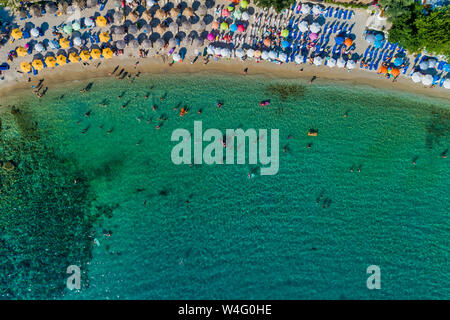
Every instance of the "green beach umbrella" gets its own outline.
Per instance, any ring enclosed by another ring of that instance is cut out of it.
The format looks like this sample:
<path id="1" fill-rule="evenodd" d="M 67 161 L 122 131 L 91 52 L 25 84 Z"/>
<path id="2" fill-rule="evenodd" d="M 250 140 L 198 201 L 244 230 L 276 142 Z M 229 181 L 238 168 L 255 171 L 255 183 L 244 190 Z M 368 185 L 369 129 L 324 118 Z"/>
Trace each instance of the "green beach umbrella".
<path id="1" fill-rule="evenodd" d="M 246 0 L 242 0 L 240 3 L 240 7 L 243 9 L 246 9 L 248 6 L 248 2 Z"/>
<path id="2" fill-rule="evenodd" d="M 72 26 L 73 30 L 77 31 L 80 30 L 81 27 L 79 21 L 78 23 L 77 21 L 73 23 Z"/>
<path id="3" fill-rule="evenodd" d="M 285 30 L 282 30 L 281 35 L 283 37 L 288 37 L 289 35 L 289 31 L 287 29 L 283 29 Z"/>
<path id="4" fill-rule="evenodd" d="M 242 14 L 242 13 L 238 8 L 234 11 L 233 16 L 234 18 L 239 20 L 240 18 L 241 20 Z"/>
<path id="5" fill-rule="evenodd" d="M 73 29 L 72 26 L 68 25 L 65 25 L 63 29 L 64 32 L 68 34 L 72 33 Z"/>
<path id="6" fill-rule="evenodd" d="M 226 22 L 222 22 L 220 26 L 220 29 L 223 30 L 227 30 L 228 28 L 228 24 Z"/>
<path id="7" fill-rule="evenodd" d="M 232 12 L 234 10 L 234 6 L 230 5 L 227 7 L 227 8 L 229 12 Z"/>

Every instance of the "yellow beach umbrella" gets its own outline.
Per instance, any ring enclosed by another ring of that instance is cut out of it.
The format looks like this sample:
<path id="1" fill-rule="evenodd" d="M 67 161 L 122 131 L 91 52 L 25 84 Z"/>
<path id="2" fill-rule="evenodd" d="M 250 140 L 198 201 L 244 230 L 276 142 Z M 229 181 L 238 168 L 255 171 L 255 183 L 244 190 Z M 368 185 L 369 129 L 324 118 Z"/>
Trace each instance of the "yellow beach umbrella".
<path id="1" fill-rule="evenodd" d="M 61 38 L 59 41 L 59 43 L 62 49 L 63 48 L 68 48 L 70 47 L 70 43 L 68 39 L 64 38 Z"/>
<path id="2" fill-rule="evenodd" d="M 100 41 L 103 42 L 108 42 L 110 40 L 110 36 L 108 32 L 102 32 L 99 37 Z"/>
<path id="3" fill-rule="evenodd" d="M 58 64 L 59 65 L 65 65 L 67 62 L 67 57 L 64 55 L 61 54 L 57 56 L 56 61 Z"/>
<path id="4" fill-rule="evenodd" d="M 113 54 L 112 50 L 110 48 L 106 48 L 104 49 L 103 49 L 102 53 L 103 57 L 107 59 L 112 58 Z"/>
<path id="5" fill-rule="evenodd" d="M 12 30 L 11 35 L 14 39 L 21 39 L 23 35 L 22 31 L 19 29 L 17 28 Z"/>
<path id="6" fill-rule="evenodd" d="M 38 59 L 34 59 L 36 60 L 33 60 L 32 65 L 33 66 L 35 70 L 39 71 L 43 69 L 44 68 L 44 64 L 43 64 L 42 60 Z"/>
<path id="7" fill-rule="evenodd" d="M 79 55 L 81 59 L 81 60 L 86 61 L 90 60 L 90 54 L 88 50 L 85 50 L 81 51 L 80 55 Z"/>
<path id="8" fill-rule="evenodd" d="M 107 22 L 106 18 L 102 16 L 99 16 L 96 18 L 96 22 L 97 26 L 101 27 L 106 26 Z"/>
<path id="9" fill-rule="evenodd" d="M 22 62 L 20 65 L 20 67 L 22 71 L 27 73 L 31 71 L 32 70 L 31 68 L 31 64 L 25 61 L 26 62 Z"/>
<path id="10" fill-rule="evenodd" d="M 93 49 L 91 52 L 91 57 L 94 59 L 98 59 L 100 58 L 102 53 L 101 52 L 99 49 Z"/>
<path id="11" fill-rule="evenodd" d="M 73 52 L 69 54 L 69 61 L 73 63 L 75 63 L 79 62 L 80 58 L 75 52 Z"/>
<path id="12" fill-rule="evenodd" d="M 18 47 L 16 50 L 17 55 L 21 57 L 23 57 L 27 55 L 27 49 L 23 47 Z"/>
<path id="13" fill-rule="evenodd" d="M 55 58 L 53 56 L 49 56 L 45 59 L 45 63 L 47 66 L 48 67 L 54 68 L 55 67 L 57 62 Z"/>

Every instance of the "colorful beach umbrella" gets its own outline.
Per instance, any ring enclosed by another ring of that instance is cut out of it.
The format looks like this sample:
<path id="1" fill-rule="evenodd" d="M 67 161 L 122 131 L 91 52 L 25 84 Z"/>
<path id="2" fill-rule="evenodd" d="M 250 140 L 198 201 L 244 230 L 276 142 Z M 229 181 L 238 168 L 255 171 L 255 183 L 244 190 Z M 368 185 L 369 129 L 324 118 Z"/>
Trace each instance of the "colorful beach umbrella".
<path id="1" fill-rule="evenodd" d="M 237 26 L 234 22 L 233 24 L 231 24 L 229 28 L 230 28 L 230 31 L 235 32 L 236 32 L 238 27 Z"/>
<path id="2" fill-rule="evenodd" d="M 238 20 L 241 19 L 242 15 L 242 12 L 238 9 L 236 9 L 233 13 L 233 18 Z"/>
<path id="3" fill-rule="evenodd" d="M 221 13 L 222 16 L 224 17 L 228 17 L 230 13 L 228 9 L 226 8 L 224 8 Z"/>
<path id="4" fill-rule="evenodd" d="M 284 37 L 288 37 L 289 35 L 289 30 L 285 29 L 281 31 L 281 36 Z"/>
<path id="5" fill-rule="evenodd" d="M 214 21 L 211 26 L 213 30 L 217 30 L 219 27 L 219 23 L 216 21 Z"/>
<path id="6" fill-rule="evenodd" d="M 107 22 L 106 18 L 102 16 L 98 16 L 96 19 L 96 25 L 100 27 L 102 27 L 106 26 Z"/>
<path id="7" fill-rule="evenodd" d="M 59 46 L 60 44 L 61 48 L 68 48 L 70 47 L 70 43 L 68 39 L 64 38 L 61 38 L 59 41 Z"/>
<path id="8" fill-rule="evenodd" d="M 34 37 L 39 37 L 39 30 L 36 28 L 32 28 L 30 31 L 31 36 Z"/>
<path id="9" fill-rule="evenodd" d="M 81 60 L 85 61 L 89 61 L 91 56 L 89 51 L 87 50 L 82 50 L 80 53 L 79 58 L 80 56 Z"/>
<path id="10" fill-rule="evenodd" d="M 346 38 L 344 42 L 344 44 L 347 48 L 351 46 L 353 44 L 353 40 L 349 38 Z"/>
<path id="11" fill-rule="evenodd" d="M 380 66 L 377 71 L 377 73 L 381 74 L 385 74 L 389 72 L 388 71 L 387 67 L 383 66 Z"/>
<path id="12" fill-rule="evenodd" d="M 284 40 L 281 42 L 281 46 L 284 48 L 290 47 L 289 46 L 290 43 L 288 41 Z"/>
<path id="13" fill-rule="evenodd" d="M 223 30 L 227 30 L 228 28 L 228 24 L 226 22 L 222 22 L 220 26 L 220 29 Z"/>
<path id="14" fill-rule="evenodd" d="M 104 58 L 108 59 L 113 57 L 113 53 L 111 49 L 109 48 L 105 48 L 104 50 L 103 48 L 102 54 Z"/>
<path id="15" fill-rule="evenodd" d="M 309 39 L 312 40 L 316 40 L 318 38 L 318 34 L 316 33 L 310 33 L 309 35 Z"/>
<path id="16" fill-rule="evenodd" d="M 101 51 L 98 49 L 93 49 L 90 54 L 92 58 L 93 59 L 97 59 L 101 58 Z"/>
<path id="17" fill-rule="evenodd" d="M 248 21 L 250 16 L 249 17 L 249 13 L 246 11 L 242 13 L 241 20 Z"/>
<path id="18" fill-rule="evenodd" d="M 34 61 L 33 59 L 32 65 L 35 70 L 39 71 L 43 69 L 44 67 L 44 63 L 39 59 L 35 59 Z"/>
<path id="19" fill-rule="evenodd" d="M 47 67 L 54 68 L 56 66 L 57 62 L 55 58 L 56 57 L 50 56 L 48 56 L 45 60 L 45 65 L 46 63 Z"/>
<path id="20" fill-rule="evenodd" d="M 384 39 L 384 34 L 381 33 L 377 33 L 375 36 L 375 40 L 378 41 L 383 41 Z"/>
<path id="21" fill-rule="evenodd" d="M 248 1 L 244 0 L 243 0 L 239 3 L 241 4 L 239 4 L 242 9 L 246 9 L 248 6 Z"/>
<path id="22" fill-rule="evenodd" d="M 73 30 L 77 31 L 80 30 L 81 27 L 79 22 L 77 21 L 76 21 L 72 23 L 72 26 Z"/>
<path id="23" fill-rule="evenodd" d="M 267 47 L 269 47 L 271 44 L 271 39 L 269 38 L 265 38 L 263 42 L 263 44 Z"/>
<path id="24" fill-rule="evenodd" d="M 339 36 L 335 38 L 335 43 L 338 45 L 340 45 L 344 42 L 344 38 L 340 36 Z"/>
<path id="25" fill-rule="evenodd" d="M 100 32 L 99 38 L 101 42 L 109 42 L 110 38 L 110 36 L 108 32 L 102 32 L 101 34 Z"/>
<path id="26" fill-rule="evenodd" d="M 84 19 L 84 23 L 88 28 L 89 26 L 89 28 L 94 26 L 94 22 L 91 18 L 87 17 Z"/>
<path id="27" fill-rule="evenodd" d="M 20 69 L 24 72 L 26 73 L 31 72 L 32 68 L 31 64 L 25 61 L 20 64 Z"/>
<path id="28" fill-rule="evenodd" d="M 23 57 L 27 55 L 27 49 L 23 47 L 18 47 L 16 50 L 17 55 L 21 57 Z"/>
<path id="29" fill-rule="evenodd" d="M 403 61 L 403 59 L 398 57 L 396 58 L 395 58 L 394 63 L 395 67 L 396 65 L 397 67 L 402 65 Z"/>
<path id="30" fill-rule="evenodd" d="M 80 61 L 80 57 L 78 56 L 76 52 L 71 52 L 69 55 L 69 61 L 73 63 L 78 63 Z"/>
<path id="31" fill-rule="evenodd" d="M 245 32 L 245 26 L 241 24 L 239 24 L 238 27 L 238 31 L 241 32 Z"/>
<path id="32" fill-rule="evenodd" d="M 67 34 L 71 34 L 73 31 L 73 29 L 71 25 L 66 25 L 63 27 L 63 31 Z"/>
<path id="33" fill-rule="evenodd" d="M 396 77 L 400 74 L 400 70 L 397 68 L 393 68 L 391 71 L 392 76 Z"/>
<path id="34" fill-rule="evenodd" d="M 65 65 L 67 62 L 67 57 L 65 55 L 61 54 L 57 56 L 56 61 L 58 65 Z"/>
<path id="35" fill-rule="evenodd" d="M 17 40 L 17 39 L 21 39 L 23 36 L 23 34 L 21 30 L 17 28 L 15 29 L 13 29 L 11 33 L 11 37 L 12 37 Z"/>
<path id="36" fill-rule="evenodd" d="M 213 33 L 209 33 L 207 37 L 207 40 L 212 41 L 214 41 L 215 37 Z"/>
<path id="37" fill-rule="evenodd" d="M 382 46 L 382 42 L 377 40 L 376 40 L 373 45 L 375 48 L 380 48 Z"/>

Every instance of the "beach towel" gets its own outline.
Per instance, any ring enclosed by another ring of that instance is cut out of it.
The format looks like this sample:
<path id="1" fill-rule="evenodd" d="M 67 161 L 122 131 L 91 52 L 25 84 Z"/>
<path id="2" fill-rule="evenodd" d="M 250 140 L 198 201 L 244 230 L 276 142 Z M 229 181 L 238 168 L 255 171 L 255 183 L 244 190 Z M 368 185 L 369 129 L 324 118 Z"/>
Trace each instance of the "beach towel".
<path id="1" fill-rule="evenodd" d="M 353 10 L 352 9 L 349 13 L 348 18 L 349 21 L 351 19 L 353 14 Z"/>

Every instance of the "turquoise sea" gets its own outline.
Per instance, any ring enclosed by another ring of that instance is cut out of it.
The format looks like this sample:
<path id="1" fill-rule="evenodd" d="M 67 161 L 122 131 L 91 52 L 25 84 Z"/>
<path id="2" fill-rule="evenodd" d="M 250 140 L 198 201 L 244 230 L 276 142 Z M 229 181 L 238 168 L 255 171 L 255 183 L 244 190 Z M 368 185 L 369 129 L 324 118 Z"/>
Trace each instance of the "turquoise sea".
<path id="1" fill-rule="evenodd" d="M 2 159 L 0 205 L 0 299 L 409 299 L 450 299 L 450 161 L 441 156 L 450 146 L 450 101 L 411 94 L 317 80 L 310 86 L 307 80 L 286 80 L 248 76 L 179 74 L 175 75 L 142 75 L 133 81 L 111 79 L 95 80 L 87 93 L 78 92 L 90 82 L 72 82 L 50 88 L 41 101 L 28 92 L 16 97 L 1 98 L 1 155 Z M 280 167 L 277 175 L 248 177 L 258 167 L 253 165 L 174 165 L 169 154 L 176 143 L 169 141 L 174 128 L 185 128 L 192 132 L 194 120 L 203 120 L 203 128 L 234 129 L 280 129 L 280 145 Z M 82 288 L 79 292 L 65 289 L 68 265 L 80 265 L 82 272 Z M 367 290 L 368 265 L 378 265 L 381 270 L 381 290 Z M 270 107 L 259 107 L 259 101 L 271 99 Z M 319 130 L 316 138 L 306 135 L 311 128 Z M 179 116 L 181 106 L 190 109 L 184 117 Z M 218 101 L 223 103 L 222 109 L 215 106 Z"/>

